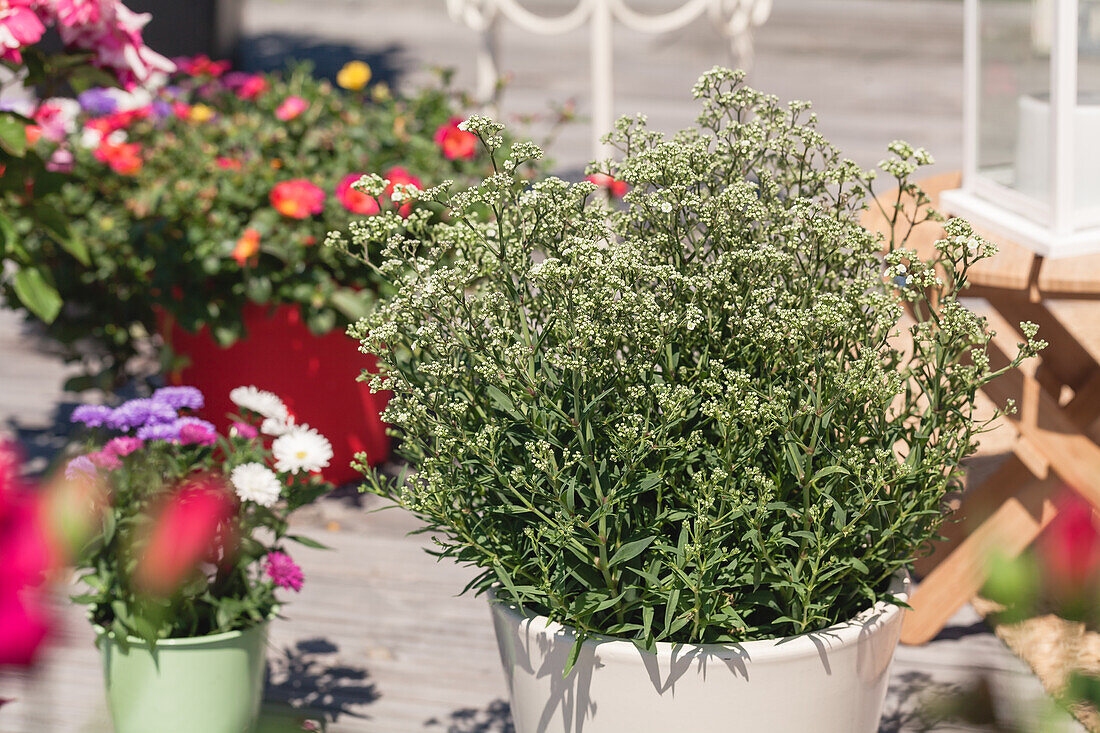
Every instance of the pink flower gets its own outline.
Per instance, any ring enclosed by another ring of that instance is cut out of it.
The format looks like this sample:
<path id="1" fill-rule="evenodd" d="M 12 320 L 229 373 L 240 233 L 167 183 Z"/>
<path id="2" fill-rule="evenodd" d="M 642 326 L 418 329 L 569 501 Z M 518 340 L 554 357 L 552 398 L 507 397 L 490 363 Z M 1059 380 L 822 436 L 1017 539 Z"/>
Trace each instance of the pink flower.
<path id="1" fill-rule="evenodd" d="M 103 450 L 87 454 L 87 458 L 98 468 L 109 470 L 120 468 L 122 464 L 117 455 L 106 450 Z"/>
<path id="2" fill-rule="evenodd" d="M 58 29 L 63 43 L 69 47 L 91 51 L 93 65 L 113 71 L 122 83 L 128 87 L 147 80 L 156 72 L 170 73 L 176 69 L 173 63 L 144 45 L 141 32 L 152 16 L 133 12 L 118 0 L 61 0 L 57 8 L 59 22 Z M 93 3 L 97 8 L 88 8 Z"/>
<path id="3" fill-rule="evenodd" d="M 394 166 L 385 173 L 384 178 L 390 182 L 385 191 L 387 196 L 391 197 L 395 186 L 399 184 L 412 185 L 418 188 L 422 187 L 421 180 L 402 167 L 398 166 Z M 413 206 L 412 202 L 407 202 L 399 207 L 398 212 L 402 217 L 408 217 L 412 210 Z"/>
<path id="4" fill-rule="evenodd" d="M 5 0 L 0 6 L 0 59 L 21 63 L 22 59 L 20 48 L 38 42 L 45 31 L 45 27 L 32 9 L 32 0 Z"/>
<path id="5" fill-rule="evenodd" d="M 140 449 L 144 445 L 144 441 L 139 438 L 131 436 L 122 436 L 111 439 L 105 446 L 104 451 L 120 457 L 125 457 Z"/>
<path id="6" fill-rule="evenodd" d="M 309 107 L 309 103 L 301 97 L 292 95 L 283 100 L 283 101 L 275 111 L 275 115 L 279 120 L 288 121 L 297 117 Z"/>
<path id="7" fill-rule="evenodd" d="M 1040 536 L 1036 546 L 1045 581 L 1060 600 L 1070 600 L 1087 596 L 1100 584 L 1100 529 L 1091 504 L 1071 490 L 1067 490 L 1058 502 L 1058 513 Z"/>
<path id="8" fill-rule="evenodd" d="M 157 513 L 155 523 L 145 543 L 135 571 L 135 581 L 140 588 L 155 595 L 166 596 L 172 594 L 205 560 L 224 561 L 232 549 L 230 524 L 236 513 L 235 501 L 223 485 L 211 479 L 204 479 L 185 486 L 170 497 Z"/>
<path id="9" fill-rule="evenodd" d="M 596 173 L 586 177 L 586 180 L 600 187 L 605 188 L 612 197 L 617 198 L 621 198 L 628 191 L 628 185 L 624 182 L 616 179 L 604 173 Z"/>
<path id="10" fill-rule="evenodd" d="M 470 132 L 460 129 L 459 125 L 463 119 L 459 117 L 453 117 L 437 129 L 434 136 L 435 143 L 442 150 L 444 157 L 450 160 L 472 158 L 476 155 L 478 142 L 477 136 Z"/>
<path id="11" fill-rule="evenodd" d="M 305 179 L 294 179 L 277 184 L 272 190 L 269 196 L 272 205 L 281 215 L 294 219 L 304 219 L 320 213 L 323 209 L 325 195 L 323 190 Z"/>
<path id="12" fill-rule="evenodd" d="M 231 430 L 231 434 L 235 434 L 236 436 L 248 439 L 252 439 L 258 437 L 258 432 L 255 427 L 247 423 L 246 423 L 236 421 L 232 423 Z"/>
<path id="13" fill-rule="evenodd" d="M 378 202 L 374 197 L 354 189 L 352 185 L 361 178 L 363 174 L 357 173 L 351 173 L 344 177 L 337 186 L 335 194 L 340 203 L 350 212 L 363 215 L 373 215 L 379 213 L 380 209 Z"/>
<path id="14" fill-rule="evenodd" d="M 189 445 L 194 444 L 208 446 L 216 443 L 217 437 L 216 432 L 206 425 L 192 423 L 187 423 L 180 428 L 179 435 L 179 442 L 184 445 Z"/>
<path id="15" fill-rule="evenodd" d="M 231 72 L 224 77 L 223 81 L 226 87 L 235 92 L 238 98 L 247 101 L 255 100 L 267 91 L 269 85 L 265 77 L 259 74 L 248 74 L 241 72 Z"/>
<path id="16" fill-rule="evenodd" d="M 299 592 L 303 585 L 304 578 L 300 567 L 286 554 L 282 552 L 274 551 L 268 553 L 265 559 L 265 572 L 273 580 L 274 586 Z"/>

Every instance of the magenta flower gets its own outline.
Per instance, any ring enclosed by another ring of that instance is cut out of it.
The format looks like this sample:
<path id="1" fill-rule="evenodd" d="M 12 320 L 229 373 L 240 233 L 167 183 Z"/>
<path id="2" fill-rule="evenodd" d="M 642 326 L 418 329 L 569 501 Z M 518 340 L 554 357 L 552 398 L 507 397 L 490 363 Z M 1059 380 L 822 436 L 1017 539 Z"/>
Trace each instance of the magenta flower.
<path id="1" fill-rule="evenodd" d="M 300 567 L 285 553 L 277 551 L 273 551 L 268 553 L 265 559 L 265 572 L 271 579 L 275 586 L 299 592 L 303 585 L 303 574 Z"/>
<path id="2" fill-rule="evenodd" d="M 215 444 L 217 438 L 216 433 L 210 426 L 196 422 L 197 423 L 186 423 L 181 426 L 179 432 L 179 442 L 183 445 L 189 445 L 194 444 L 208 446 Z"/>
<path id="3" fill-rule="evenodd" d="M 256 438 L 258 436 L 258 432 L 256 428 L 250 424 L 237 421 L 232 423 L 231 429 L 231 433 L 236 435 L 236 436 L 248 439 Z"/>

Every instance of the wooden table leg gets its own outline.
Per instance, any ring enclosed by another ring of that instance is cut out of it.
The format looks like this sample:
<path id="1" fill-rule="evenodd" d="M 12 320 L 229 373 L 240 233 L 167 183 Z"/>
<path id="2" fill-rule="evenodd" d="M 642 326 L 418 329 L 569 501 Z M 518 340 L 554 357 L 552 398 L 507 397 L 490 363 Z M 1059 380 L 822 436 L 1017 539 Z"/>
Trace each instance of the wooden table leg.
<path id="1" fill-rule="evenodd" d="M 967 536 L 965 540 L 925 578 L 917 586 L 909 602 L 913 610 L 905 615 L 901 637 L 902 643 L 911 645 L 924 644 L 936 636 L 953 614 L 979 592 L 987 577 L 987 568 L 992 552 L 996 551 L 1013 558 L 1028 547 L 1054 517 L 1057 511 L 1051 498 L 1059 481 L 1052 477 L 1042 480 L 1035 479 L 1023 469 L 1014 479 L 1008 478 L 990 492 L 999 490 L 1004 500 L 984 522 Z"/>
<path id="2" fill-rule="evenodd" d="M 909 602 L 914 611 L 907 614 L 901 640 L 908 644 L 922 644 L 933 638 L 956 611 L 979 591 L 986 578 L 990 553 L 995 550 L 1013 557 L 1027 548 L 1056 514 L 1051 494 L 1059 483 L 1053 476 L 1040 480 L 1034 479 L 1021 460 L 1012 457 L 1005 472 L 999 471 L 977 492 L 978 511 L 989 512 L 988 503 L 999 504 L 920 584 Z M 1019 415 L 1012 418 L 1022 438 L 1046 457 L 1053 472 L 1096 506 L 1100 507 L 1100 448 L 1081 432 L 1080 420 L 1094 413 L 1094 404 L 1078 405 L 1071 418 L 1059 405 L 1056 397 L 1041 389 L 1035 379 L 1015 370 L 986 386 L 985 392 L 999 405 L 1010 399 L 1023 399 Z M 1008 362 L 1007 356 L 991 344 L 989 350 L 991 366 L 996 369 Z M 1092 403 L 1091 390 L 1081 390 L 1080 399 Z M 1090 374 L 1078 378 L 1087 384 Z M 1017 467 L 1021 470 L 1014 475 L 1010 472 Z"/>

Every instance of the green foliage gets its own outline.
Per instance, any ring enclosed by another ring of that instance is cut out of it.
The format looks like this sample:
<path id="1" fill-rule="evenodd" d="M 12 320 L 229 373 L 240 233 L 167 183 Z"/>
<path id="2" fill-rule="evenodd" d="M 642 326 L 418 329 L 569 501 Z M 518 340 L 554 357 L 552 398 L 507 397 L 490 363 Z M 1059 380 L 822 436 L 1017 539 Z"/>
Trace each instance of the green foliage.
<path id="1" fill-rule="evenodd" d="M 937 531 L 945 493 L 959 487 L 959 462 L 975 448 L 974 400 L 978 386 L 993 378 L 983 354 L 990 337 L 985 322 L 956 301 L 971 264 L 992 251 L 963 222 L 951 221 L 937 261 L 925 264 L 899 240 L 885 244 L 858 223 L 874 177 L 842 157 L 816 130 L 803 102 L 786 106 L 743 85 L 740 73 L 715 68 L 694 88 L 704 107 L 697 126 L 666 140 L 639 120 L 622 119 L 609 139 L 624 155 L 602 169 L 631 186 L 622 209 L 609 211 L 592 184 L 546 179 L 529 186 L 515 171 L 540 152 L 528 143 L 501 154 L 500 126 L 477 116 L 467 123 L 494 153 L 498 171 L 477 188 L 448 193 L 445 186 L 419 194 L 449 207 L 445 222 L 389 216 L 352 224 L 349 237 L 330 234 L 330 244 L 354 254 L 384 242 L 381 258 L 366 258 L 394 291 L 349 331 L 379 356 L 380 374 L 362 377 L 394 393 L 384 417 L 402 433 L 400 453 L 416 469 L 398 483 L 368 471 L 369 487 L 421 516 L 443 555 L 482 569 L 471 587 L 499 586 L 499 595 L 589 634 L 624 636 L 651 650 L 655 642 L 734 642 L 808 632 L 848 619 L 886 595 L 889 582 Z M 927 155 L 898 142 L 886 166 L 902 186 Z M 1043 346 L 1029 338 L 1012 366 Z M 906 307 L 918 320 L 898 333 Z"/>

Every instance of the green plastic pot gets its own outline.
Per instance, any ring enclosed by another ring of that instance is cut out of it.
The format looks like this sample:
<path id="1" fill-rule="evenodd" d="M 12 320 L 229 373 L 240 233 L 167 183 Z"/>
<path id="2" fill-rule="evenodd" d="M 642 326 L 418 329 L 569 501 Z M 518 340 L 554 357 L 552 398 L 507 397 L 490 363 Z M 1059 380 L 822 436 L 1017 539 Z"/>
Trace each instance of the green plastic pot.
<path id="1" fill-rule="evenodd" d="M 268 626 L 266 622 L 250 629 L 200 637 L 159 640 L 152 649 L 144 640 L 128 637 L 128 650 L 124 651 L 113 636 L 98 628 L 97 645 L 101 651 L 109 710 L 117 733 L 251 733 L 255 730 L 262 696 Z"/>

